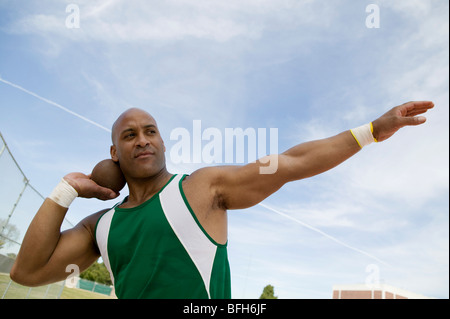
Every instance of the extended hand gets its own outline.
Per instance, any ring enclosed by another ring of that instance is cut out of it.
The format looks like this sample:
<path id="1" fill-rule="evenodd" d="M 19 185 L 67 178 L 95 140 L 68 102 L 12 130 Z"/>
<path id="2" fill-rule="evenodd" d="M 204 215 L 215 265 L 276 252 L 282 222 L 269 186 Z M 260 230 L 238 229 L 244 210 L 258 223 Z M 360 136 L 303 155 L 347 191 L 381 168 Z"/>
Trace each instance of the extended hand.
<path id="1" fill-rule="evenodd" d="M 115 198 L 119 196 L 119 194 L 115 192 L 108 188 L 102 187 L 97 184 L 92 180 L 90 179 L 90 175 L 86 175 L 82 173 L 70 173 L 63 178 L 78 192 L 78 196 L 84 198 L 96 198 L 102 200 L 107 200 Z"/>
<path id="2" fill-rule="evenodd" d="M 401 128 L 405 126 L 413 126 L 425 123 L 426 118 L 422 116 L 416 116 L 425 112 L 434 107 L 434 103 L 430 101 L 417 101 L 415 102 L 409 102 L 393 108 L 376 120 L 372 122 L 373 126 L 373 135 L 377 140 L 379 142 L 386 140 Z"/>

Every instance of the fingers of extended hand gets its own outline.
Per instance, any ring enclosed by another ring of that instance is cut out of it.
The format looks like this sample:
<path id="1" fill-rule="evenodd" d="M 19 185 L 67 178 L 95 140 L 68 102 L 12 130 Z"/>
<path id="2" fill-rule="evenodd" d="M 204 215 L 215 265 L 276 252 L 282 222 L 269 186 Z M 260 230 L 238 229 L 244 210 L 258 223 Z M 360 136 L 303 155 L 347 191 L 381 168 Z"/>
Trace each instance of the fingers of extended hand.
<path id="1" fill-rule="evenodd" d="M 430 109 L 434 107 L 434 103 L 430 101 L 412 101 L 414 102 L 409 102 L 402 105 L 404 112 L 404 116 L 413 116 L 424 113 Z"/>
<path id="2" fill-rule="evenodd" d="M 407 115 L 399 116 L 394 118 L 393 121 L 393 126 L 399 128 L 406 126 L 417 125 L 425 123 L 426 119 L 424 116 L 416 116 L 409 114 Z"/>
<path id="3" fill-rule="evenodd" d="M 426 122 L 426 118 L 423 116 L 416 116 L 424 113 L 428 110 L 434 107 L 434 103 L 430 101 L 413 101 L 395 107 L 373 122 L 374 131 L 373 134 L 376 139 L 380 142 L 387 139 L 404 126 L 413 126 L 422 124 Z"/>
<path id="4" fill-rule="evenodd" d="M 422 124 L 426 122 L 426 118 L 422 116 L 417 116 L 419 117 L 408 117 L 406 123 L 405 121 L 405 125 L 417 125 Z"/>

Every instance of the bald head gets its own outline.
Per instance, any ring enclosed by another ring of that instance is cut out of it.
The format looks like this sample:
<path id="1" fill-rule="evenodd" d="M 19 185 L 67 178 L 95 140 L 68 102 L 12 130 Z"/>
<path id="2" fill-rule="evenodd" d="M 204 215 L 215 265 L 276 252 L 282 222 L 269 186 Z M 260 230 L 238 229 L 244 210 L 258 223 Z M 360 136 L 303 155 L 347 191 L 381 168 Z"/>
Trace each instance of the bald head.
<path id="1" fill-rule="evenodd" d="M 141 180 L 156 175 L 165 169 L 165 147 L 157 126 L 155 119 L 147 112 L 141 109 L 135 108 L 131 108 L 122 113 L 117 119 L 113 125 L 112 130 L 112 140 L 113 144 L 110 149 L 111 159 L 115 162 L 120 164 L 120 167 L 128 183 L 135 179 Z"/>
<path id="2" fill-rule="evenodd" d="M 130 108 L 122 113 L 116 120 L 113 125 L 111 135 L 113 145 L 115 145 L 118 137 L 122 131 L 127 129 L 126 127 L 130 125 L 131 123 L 135 123 L 140 120 L 140 121 L 145 120 L 154 125 L 157 126 L 155 119 L 147 112 L 141 109 L 137 108 Z"/>

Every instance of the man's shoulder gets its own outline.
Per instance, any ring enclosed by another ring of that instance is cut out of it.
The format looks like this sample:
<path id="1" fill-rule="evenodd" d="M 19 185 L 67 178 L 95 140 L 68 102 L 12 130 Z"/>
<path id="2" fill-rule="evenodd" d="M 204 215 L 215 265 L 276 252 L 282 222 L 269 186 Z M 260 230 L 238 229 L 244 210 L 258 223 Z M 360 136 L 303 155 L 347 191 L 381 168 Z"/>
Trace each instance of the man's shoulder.
<path id="1" fill-rule="evenodd" d="M 88 216 L 83 219 L 80 223 L 81 224 L 88 230 L 93 238 L 95 238 L 95 229 L 97 224 L 99 220 L 104 214 L 110 210 L 111 210 L 111 208 L 107 208 L 99 211 Z"/>
<path id="2" fill-rule="evenodd" d="M 196 170 L 190 174 L 187 174 L 187 175 L 184 181 L 196 183 L 203 183 L 201 184 L 210 183 L 214 183 L 214 182 L 219 180 L 224 173 L 226 172 L 229 167 L 227 166 L 211 166 L 207 167 L 204 167 Z"/>

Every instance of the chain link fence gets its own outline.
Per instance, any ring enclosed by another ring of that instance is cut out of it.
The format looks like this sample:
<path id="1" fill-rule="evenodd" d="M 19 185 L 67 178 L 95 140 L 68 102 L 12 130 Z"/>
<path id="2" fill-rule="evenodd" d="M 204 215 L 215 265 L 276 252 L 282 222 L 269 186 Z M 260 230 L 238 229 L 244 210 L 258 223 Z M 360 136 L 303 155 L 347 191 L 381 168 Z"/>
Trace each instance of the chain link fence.
<path id="1" fill-rule="evenodd" d="M 9 268 L 12 264 L 8 259 L 14 260 L 20 248 L 21 243 L 28 227 L 35 214 L 44 201 L 45 197 L 34 188 L 14 158 L 2 134 L 0 132 L 0 257 L 0 272 L 9 273 Z M 62 225 L 62 230 L 70 228 L 74 226 L 66 217 Z"/>
<path id="2" fill-rule="evenodd" d="M 113 286 L 106 285 L 76 277 L 72 277 L 66 280 L 43 286 L 35 287 L 26 287 L 18 284 L 12 281 L 7 273 L 0 273 L 0 299 L 84 299 L 104 299 L 109 298 L 116 299 L 115 292 Z M 83 293 L 84 290 L 87 293 Z"/>
<path id="3" fill-rule="evenodd" d="M 19 251 L 22 241 L 30 223 L 35 214 L 44 201 L 45 197 L 34 188 L 14 158 L 8 146 L 0 132 L 0 299 L 8 299 L 12 298 L 17 299 L 45 299 L 60 298 L 65 285 L 61 282 L 39 287 L 30 288 L 19 285 L 10 280 L 9 276 L 9 272 Z M 74 226 L 66 217 L 61 227 L 62 231 Z"/>
<path id="4" fill-rule="evenodd" d="M 64 289 L 65 285 L 64 281 L 38 287 L 26 287 L 18 284 L 9 279 L 9 276 L 6 274 L 0 274 L 0 299 L 60 299 Z"/>

